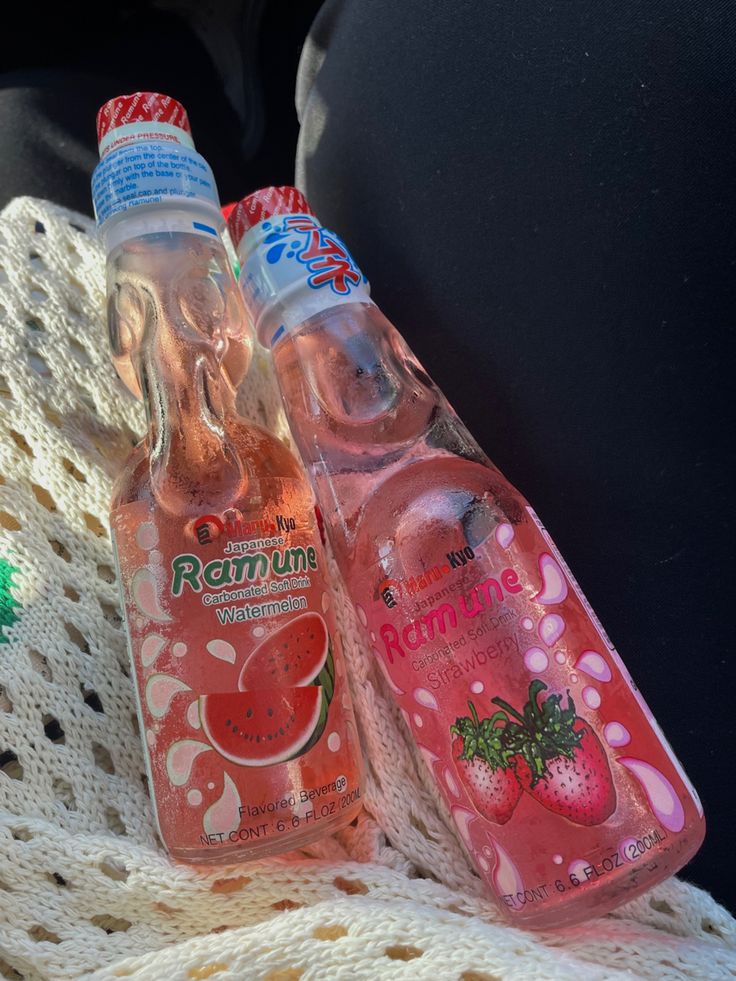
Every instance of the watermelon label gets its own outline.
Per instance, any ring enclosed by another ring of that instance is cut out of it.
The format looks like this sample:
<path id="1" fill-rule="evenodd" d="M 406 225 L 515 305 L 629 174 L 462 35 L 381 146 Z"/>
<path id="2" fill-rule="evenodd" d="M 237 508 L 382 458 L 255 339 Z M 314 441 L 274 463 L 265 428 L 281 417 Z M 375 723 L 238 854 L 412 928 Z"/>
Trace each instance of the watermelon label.
<path id="1" fill-rule="evenodd" d="M 151 791 L 163 843 L 180 854 L 241 844 L 250 849 L 261 840 L 288 836 L 322 822 L 327 824 L 359 799 L 359 753 L 354 720 L 343 672 L 340 637 L 336 631 L 322 548 L 312 512 L 307 506 L 284 513 L 242 514 L 232 509 L 220 514 L 198 515 L 184 522 L 141 501 L 116 509 L 111 518 Z M 286 486 L 282 500 L 298 500 Z"/>

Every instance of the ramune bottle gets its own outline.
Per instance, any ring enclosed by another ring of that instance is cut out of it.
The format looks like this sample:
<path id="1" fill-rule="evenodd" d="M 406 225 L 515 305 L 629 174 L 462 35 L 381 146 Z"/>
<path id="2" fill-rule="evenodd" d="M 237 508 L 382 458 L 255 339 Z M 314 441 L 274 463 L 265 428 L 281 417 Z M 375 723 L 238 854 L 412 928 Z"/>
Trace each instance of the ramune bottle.
<path id="1" fill-rule="evenodd" d="M 116 483 L 110 516 L 151 795 L 161 838 L 173 858 L 196 863 L 232 862 L 292 849 L 351 822 L 360 807 L 359 750 L 325 575 L 325 564 L 311 491 L 301 466 L 280 439 L 237 416 L 234 405 L 235 387 L 247 370 L 251 349 L 245 313 L 220 234 L 224 227 L 211 170 L 193 146 L 186 114 L 179 102 L 155 93 L 136 93 L 106 102 L 97 116 L 101 158 L 92 182 L 97 218 L 106 246 L 109 332 L 115 364 L 123 381 L 146 405 L 149 431 L 131 455 Z"/>
<path id="2" fill-rule="evenodd" d="M 568 924 L 606 912 L 675 872 L 695 854 L 705 834 L 700 801 L 611 643 L 535 511 L 486 457 L 401 338 L 370 298 L 365 279 L 340 239 L 315 219 L 302 195 L 293 188 L 268 188 L 243 200 L 230 217 L 230 230 L 239 252 L 242 291 L 261 343 L 270 348 L 291 427 L 309 473 L 332 545 L 376 658 L 435 779 L 470 856 L 510 919 L 519 925 L 546 927 Z"/>

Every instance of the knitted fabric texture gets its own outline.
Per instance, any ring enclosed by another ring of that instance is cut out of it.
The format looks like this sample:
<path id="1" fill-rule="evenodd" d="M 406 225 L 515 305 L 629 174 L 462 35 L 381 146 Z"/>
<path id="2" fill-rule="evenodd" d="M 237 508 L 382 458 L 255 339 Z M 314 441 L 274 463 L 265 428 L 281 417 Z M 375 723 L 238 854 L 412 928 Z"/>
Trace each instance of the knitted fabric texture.
<path id="1" fill-rule="evenodd" d="M 205 873 L 171 862 L 156 842 L 106 519 L 112 481 L 144 428 L 143 412 L 119 383 L 109 362 L 104 315 L 104 258 L 90 220 L 27 197 L 13 201 L 0 216 L 0 956 L 0 976 L 13 979 L 141 978 L 285 981 L 349 978 L 487 981 L 498 979 L 723 979 L 736 977 L 736 923 L 703 891 L 674 878 L 605 918 L 563 931 L 534 934 L 507 927 L 481 887 L 425 766 L 369 652 L 332 562 L 339 625 L 344 637 L 366 767 L 365 810 L 355 825 L 296 854 Z M 286 436 L 286 427 L 266 356 L 258 352 L 240 398 L 242 413 Z"/>

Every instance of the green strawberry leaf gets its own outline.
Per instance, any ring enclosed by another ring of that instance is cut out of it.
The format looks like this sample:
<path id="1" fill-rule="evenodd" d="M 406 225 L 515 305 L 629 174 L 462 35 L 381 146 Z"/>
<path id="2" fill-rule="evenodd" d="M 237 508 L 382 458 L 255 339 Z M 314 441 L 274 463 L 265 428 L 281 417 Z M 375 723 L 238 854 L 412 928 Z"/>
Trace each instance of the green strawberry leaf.
<path id="1" fill-rule="evenodd" d="M 500 734 L 502 755 L 507 759 L 518 756 L 525 760 L 532 775 L 532 787 L 548 773 L 548 761 L 560 756 L 574 760 L 574 751 L 582 738 L 582 733 L 574 730 L 575 723 L 578 718 L 573 699 L 567 691 L 567 707 L 562 707 L 562 696 L 557 693 L 549 693 L 540 705 L 539 695 L 548 688 L 541 680 L 535 679 L 529 686 L 528 700 L 521 713 L 498 696 L 491 700 L 516 721 L 509 720 Z"/>

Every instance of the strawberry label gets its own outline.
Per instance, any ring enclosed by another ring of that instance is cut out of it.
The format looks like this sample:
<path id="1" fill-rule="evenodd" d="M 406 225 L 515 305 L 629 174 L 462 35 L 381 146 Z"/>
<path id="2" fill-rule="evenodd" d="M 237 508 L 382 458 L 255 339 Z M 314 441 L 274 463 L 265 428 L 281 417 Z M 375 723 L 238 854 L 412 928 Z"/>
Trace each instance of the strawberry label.
<path id="1" fill-rule="evenodd" d="M 461 839 L 479 871 L 509 911 L 527 920 L 565 893 L 582 890 L 605 876 L 620 876 L 621 890 L 639 891 L 650 875 L 658 881 L 662 868 L 674 863 L 703 816 L 698 798 L 592 610 L 533 510 L 521 507 L 479 540 L 470 540 L 462 524 L 441 534 L 443 554 L 433 553 L 431 540 L 404 550 L 400 565 L 385 555 L 375 584 L 373 601 L 358 611 L 368 627 L 375 655 L 451 811 Z M 415 556 L 416 568 L 407 567 L 407 557 Z"/>
<path id="2" fill-rule="evenodd" d="M 143 501 L 119 507 L 111 516 L 138 700 L 139 721 L 145 738 L 148 778 L 161 838 L 175 857 L 225 853 L 237 858 L 273 850 L 274 838 L 311 833 L 355 806 L 360 795 L 357 739 L 341 661 L 341 648 L 324 575 L 324 558 L 312 510 L 297 505 L 288 512 L 244 516 L 232 508 L 221 514 L 203 514 L 184 522 Z M 283 500 L 297 500 L 285 485 Z"/>

